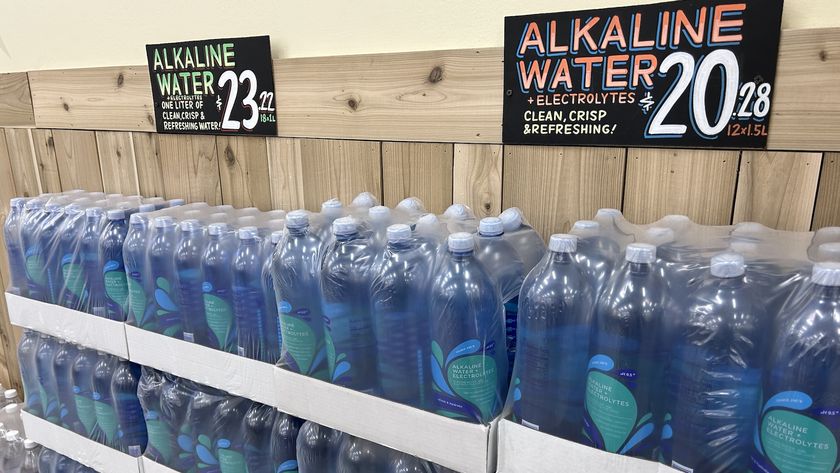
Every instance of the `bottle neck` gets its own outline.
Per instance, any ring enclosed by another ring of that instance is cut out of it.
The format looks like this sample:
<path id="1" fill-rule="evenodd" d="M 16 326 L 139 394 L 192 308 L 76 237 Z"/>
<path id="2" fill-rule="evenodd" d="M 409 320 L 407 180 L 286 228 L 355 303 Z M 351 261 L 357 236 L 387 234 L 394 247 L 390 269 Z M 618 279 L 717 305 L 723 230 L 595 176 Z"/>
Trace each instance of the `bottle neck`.
<path id="1" fill-rule="evenodd" d="M 286 226 L 287 230 L 290 235 L 295 236 L 303 236 L 307 234 L 308 232 L 308 226 L 296 227 L 290 227 Z"/>
<path id="2" fill-rule="evenodd" d="M 652 263 L 644 263 L 628 262 L 628 268 L 630 273 L 634 275 L 646 275 L 650 273 L 652 269 Z"/>
<path id="3" fill-rule="evenodd" d="M 453 261 L 465 261 L 471 259 L 473 256 L 474 252 L 473 250 L 463 251 L 454 251 L 450 250 L 450 254 Z"/>
<path id="4" fill-rule="evenodd" d="M 552 260 L 557 263 L 571 263 L 574 259 L 573 254 L 568 252 L 552 252 Z"/>

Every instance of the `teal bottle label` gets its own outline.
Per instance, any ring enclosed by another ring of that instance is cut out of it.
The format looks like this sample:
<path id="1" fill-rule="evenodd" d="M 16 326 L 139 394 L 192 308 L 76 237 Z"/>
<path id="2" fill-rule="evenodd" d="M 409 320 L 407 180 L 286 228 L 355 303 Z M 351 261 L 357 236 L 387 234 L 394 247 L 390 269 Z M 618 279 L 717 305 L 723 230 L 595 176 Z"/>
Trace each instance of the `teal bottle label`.
<path id="1" fill-rule="evenodd" d="M 432 375 L 434 382 L 433 388 L 435 399 L 436 411 L 440 414 L 450 417 L 474 420 L 489 421 L 498 414 L 501 399 L 499 373 L 497 363 L 494 357 L 495 343 L 491 341 L 484 347 L 479 340 L 471 339 L 460 344 L 451 350 L 445 358 L 440 344 L 436 341 L 432 341 Z"/>
<path id="2" fill-rule="evenodd" d="M 229 448 L 230 446 L 230 441 L 226 439 L 220 439 L 217 443 L 217 456 L 219 463 L 220 469 L 222 473 L 248 473 L 248 471 L 244 456 L 242 453 Z"/>
<path id="3" fill-rule="evenodd" d="M 44 263 L 40 253 L 33 253 L 28 255 L 27 255 L 25 263 L 27 276 L 34 284 L 42 285 L 46 283 L 46 276 L 44 268 Z"/>
<path id="4" fill-rule="evenodd" d="M 87 434 L 91 433 L 96 423 L 96 414 L 94 406 L 94 401 L 88 397 L 78 394 L 80 391 L 79 387 L 74 386 L 76 410 L 79 419 Z"/>
<path id="5" fill-rule="evenodd" d="M 640 380 L 637 371 L 630 369 L 615 369 L 614 361 L 608 355 L 596 355 L 590 359 L 584 400 L 585 418 L 584 434 L 595 447 L 610 452 L 624 454 L 651 437 L 655 429 L 653 413 L 644 411 L 644 406 L 640 406 L 630 386 L 647 380 Z"/>
<path id="6" fill-rule="evenodd" d="M 811 397 L 805 393 L 797 391 L 787 391 L 776 394 L 767 401 L 763 408 L 756 438 L 756 448 L 763 456 L 759 463 L 769 463 L 778 473 L 830 473 L 838 471 L 838 443 L 834 433 L 821 420 L 840 415 L 840 409 L 814 406 Z"/>
<path id="7" fill-rule="evenodd" d="M 178 311 L 171 295 L 172 288 L 169 280 L 163 277 L 157 277 L 155 280 L 155 289 L 154 293 L 156 309 L 155 312 L 155 322 L 150 329 L 168 336 L 176 336 L 181 329 L 179 317 L 174 317 L 170 315 Z"/>
<path id="8" fill-rule="evenodd" d="M 94 406 L 96 414 L 97 424 L 105 436 L 107 444 L 112 445 L 116 438 L 117 428 L 117 419 L 114 407 L 107 403 L 99 401 L 94 401 Z"/>
<path id="9" fill-rule="evenodd" d="M 148 411 L 145 417 L 149 444 L 161 457 L 162 463 L 167 464 L 171 462 L 173 456 L 172 437 L 168 426 L 160 420 L 159 415 L 156 411 Z"/>
<path id="10" fill-rule="evenodd" d="M 64 280 L 65 288 L 78 298 L 82 298 L 85 286 L 85 282 L 82 265 L 71 262 L 71 255 L 66 255 L 63 260 L 62 273 Z"/>
<path id="11" fill-rule="evenodd" d="M 128 305 L 130 317 L 139 325 L 144 317 L 146 311 L 147 305 L 146 295 L 140 279 L 142 275 L 133 271 L 127 279 Z"/>
<path id="12" fill-rule="evenodd" d="M 310 325 L 304 320 L 283 310 L 283 303 L 281 302 L 280 307 L 281 311 L 280 316 L 281 331 L 284 348 L 287 354 L 295 364 L 298 372 L 308 374 L 313 367 L 313 363 L 317 353 L 317 337 Z M 334 346 L 330 342 L 332 356 L 330 356 L 330 361 L 331 370 L 335 363 L 334 354 L 335 353 Z"/>
<path id="13" fill-rule="evenodd" d="M 208 327 L 214 335 L 219 344 L 218 349 L 226 351 L 231 351 L 233 347 L 231 342 L 234 322 L 233 312 L 230 304 L 225 300 L 215 295 L 208 293 L 203 293 L 203 299 L 206 319 Z"/>

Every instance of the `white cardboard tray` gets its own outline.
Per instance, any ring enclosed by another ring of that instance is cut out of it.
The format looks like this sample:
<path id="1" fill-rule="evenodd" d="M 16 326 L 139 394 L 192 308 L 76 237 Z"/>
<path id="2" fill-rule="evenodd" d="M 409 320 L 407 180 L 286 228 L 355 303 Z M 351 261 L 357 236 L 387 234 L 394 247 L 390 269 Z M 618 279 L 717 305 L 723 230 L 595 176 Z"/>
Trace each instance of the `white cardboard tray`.
<path id="1" fill-rule="evenodd" d="M 180 473 L 175 470 L 144 457 L 141 457 L 141 461 L 144 473 Z"/>
<path id="2" fill-rule="evenodd" d="M 131 456 L 91 440 L 23 411 L 21 415 L 27 437 L 46 447 L 96 470 L 101 473 L 143 473 L 140 458 Z"/>
<path id="3" fill-rule="evenodd" d="M 128 346 L 126 342 L 125 323 L 111 320 L 59 306 L 30 299 L 6 292 L 6 300 L 10 319 L 12 324 L 64 339 L 87 347 L 112 354 L 124 359 L 129 359 Z"/>
<path id="4" fill-rule="evenodd" d="M 678 471 L 667 466 L 651 461 L 618 455 L 606 452 L 553 436 L 548 435 L 507 420 L 500 420 L 499 425 L 498 442 L 499 464 L 498 473 L 555 473 L 559 471 L 566 473 L 584 473 L 599 472 L 622 473 L 678 473 Z"/>
<path id="5" fill-rule="evenodd" d="M 277 401 L 273 404 L 281 410 L 295 416 L 311 420 L 318 423 L 434 462 L 462 473 L 489 473 L 495 471 L 496 421 L 488 426 L 455 420 L 314 379 L 276 367 Z"/>
<path id="6" fill-rule="evenodd" d="M 176 375 L 209 386 L 268 405 L 278 406 L 274 380 L 275 367 L 272 365 L 137 328 L 133 326 L 125 325 L 131 361 Z"/>

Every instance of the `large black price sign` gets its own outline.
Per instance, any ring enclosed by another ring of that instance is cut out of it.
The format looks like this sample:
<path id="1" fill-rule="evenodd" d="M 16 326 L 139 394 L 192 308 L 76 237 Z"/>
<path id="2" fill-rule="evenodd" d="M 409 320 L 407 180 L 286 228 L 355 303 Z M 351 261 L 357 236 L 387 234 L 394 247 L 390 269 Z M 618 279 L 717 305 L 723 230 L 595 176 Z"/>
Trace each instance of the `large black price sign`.
<path id="1" fill-rule="evenodd" d="M 505 143 L 530 144 L 616 145 L 762 148 L 766 146 L 776 67 L 783 0 L 700 1 L 690 0 L 640 6 L 506 17 L 505 30 L 503 139 Z"/>
<path id="2" fill-rule="evenodd" d="M 151 81 L 157 129 L 160 133 L 271 135 L 276 135 L 277 129 L 273 72 L 269 36 L 206 40 L 147 45 L 146 49 Z"/>

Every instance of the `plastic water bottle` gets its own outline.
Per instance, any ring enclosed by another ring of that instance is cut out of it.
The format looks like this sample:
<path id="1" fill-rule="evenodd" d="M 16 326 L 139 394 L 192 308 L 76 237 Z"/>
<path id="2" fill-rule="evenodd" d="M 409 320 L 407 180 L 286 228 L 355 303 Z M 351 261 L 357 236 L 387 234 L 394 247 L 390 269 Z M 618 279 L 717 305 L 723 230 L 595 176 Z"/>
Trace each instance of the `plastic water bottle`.
<path id="1" fill-rule="evenodd" d="M 511 390 L 514 401 L 514 416 L 521 424 L 540 431 L 575 441 L 579 440 L 582 427 L 584 392 L 581 387 L 585 384 L 587 357 L 593 306 L 595 297 L 576 255 L 578 238 L 574 235 L 556 234 L 551 236 L 548 255 L 528 276 L 523 284 L 519 315 L 519 349 Z"/>
<path id="2" fill-rule="evenodd" d="M 103 210 L 99 207 L 92 207 L 85 210 L 85 224 L 80 243 L 80 254 L 85 284 L 85 296 L 83 304 L 88 313 L 100 316 L 105 316 L 105 294 L 103 274 L 103 266 L 100 259 L 99 240 L 102 232 Z"/>
<path id="3" fill-rule="evenodd" d="M 188 387 L 185 381 L 168 373 L 162 373 L 163 379 L 160 394 L 160 416 L 162 428 L 150 435 L 150 441 L 154 445 L 157 452 L 164 454 L 163 459 L 165 465 L 178 471 L 190 471 L 195 465 L 195 460 L 192 449 L 192 445 L 187 444 L 188 450 L 183 449 L 183 440 L 190 438 L 189 426 L 187 422 L 187 417 L 193 392 Z M 152 431 L 149 427 L 147 421 L 147 430 Z"/>
<path id="4" fill-rule="evenodd" d="M 200 386 L 188 383 L 191 397 L 185 423 L 188 427 L 188 433 L 182 428 L 181 433 L 178 437 L 178 444 L 183 451 L 194 452 L 195 462 L 199 471 L 218 471 L 218 461 L 215 456 L 214 433 L 215 413 L 218 405 L 230 395 L 219 390 L 204 386 Z M 184 452 L 179 456 L 187 456 Z"/>
<path id="5" fill-rule="evenodd" d="M 382 261 L 371 284 L 371 301 L 377 344 L 377 371 L 381 395 L 387 399 L 404 404 L 422 408 L 428 406 L 429 352 L 429 315 L 427 302 L 431 263 L 420 249 L 419 242 L 413 238 L 411 228 L 404 223 L 388 226 L 387 234 L 388 242 Z"/>
<path id="6" fill-rule="evenodd" d="M 204 250 L 204 231 L 199 221 L 190 219 L 181 222 L 180 227 L 181 232 L 175 252 L 175 264 L 178 293 L 177 299 L 180 306 L 181 323 L 183 328 L 183 339 L 187 341 L 207 345 L 207 332 L 202 287 L 203 283 L 202 266 L 202 258 Z"/>
<path id="7" fill-rule="evenodd" d="M 83 232 L 85 223 L 85 213 L 79 205 L 71 204 L 64 208 L 65 219 L 60 231 L 58 253 L 60 259 L 61 273 L 63 284 L 56 303 L 75 310 L 84 310 L 83 303 L 85 295 L 85 279 L 80 256 L 80 238 Z"/>
<path id="8" fill-rule="evenodd" d="M 350 206 L 357 210 L 361 212 L 365 212 L 369 209 L 379 205 L 379 202 L 376 196 L 369 192 L 360 192 L 352 201 Z"/>
<path id="9" fill-rule="evenodd" d="M 504 307 L 505 337 L 509 366 L 508 373 L 512 370 L 516 352 L 518 305 L 518 297 L 525 275 L 524 265 L 518 253 L 509 241 L 503 238 L 503 223 L 501 219 L 494 217 L 488 217 L 480 220 L 478 231 L 476 258 L 484 266 L 486 271 L 494 277 L 500 288 Z"/>
<path id="10" fill-rule="evenodd" d="M 658 445 L 664 408 L 657 398 L 664 384 L 664 344 L 660 336 L 665 304 L 665 287 L 655 267 L 656 247 L 650 244 L 634 243 L 627 246 L 624 266 L 613 275 L 597 304 L 584 399 L 584 435 L 587 443 L 605 451 L 647 458 L 652 458 L 654 448 Z"/>
<path id="11" fill-rule="evenodd" d="M 3 406 L 14 403 L 21 404 L 22 400 L 20 398 L 16 389 L 6 389 L 3 394 Z"/>
<path id="12" fill-rule="evenodd" d="M 150 276 L 146 259 L 148 240 L 148 216 L 137 212 L 129 217 L 129 229 L 124 243 L 123 252 L 125 269 L 127 276 L 128 302 L 127 322 L 143 329 L 147 324 L 146 318 L 149 301 L 147 295 L 147 282 Z"/>
<path id="13" fill-rule="evenodd" d="M 2 422 L 7 430 L 8 431 L 16 431 L 21 435 L 25 435 L 24 428 L 21 417 L 21 413 L 20 405 L 16 403 L 12 403 L 5 406 L 2 410 Z"/>
<path id="14" fill-rule="evenodd" d="M 108 222 L 103 231 L 100 241 L 101 260 L 103 264 L 103 277 L 106 299 L 105 297 L 106 317 L 111 320 L 126 321 L 128 290 L 123 254 L 123 246 L 128 230 L 124 209 L 112 209 L 107 212 Z"/>
<path id="15" fill-rule="evenodd" d="M 222 473 L 247 473 L 248 470 L 244 454 L 244 445 L 242 421 L 253 402 L 245 398 L 229 397 L 218 404 L 215 415 L 215 437 L 216 456 Z"/>
<path id="16" fill-rule="evenodd" d="M 244 454 L 248 473 L 277 473 L 273 466 L 271 447 L 271 435 L 277 412 L 274 407 L 257 403 L 253 403 L 245 416 L 243 424 L 244 444 Z"/>
<path id="17" fill-rule="evenodd" d="M 237 239 L 226 223 L 213 223 L 208 226 L 208 243 L 202 258 L 202 271 L 205 280 L 202 286 L 203 294 L 204 313 L 206 318 L 208 346 L 231 353 L 235 353 L 237 341 L 233 311 L 232 286 L 232 276 L 231 271 L 234 255 L 236 251 Z"/>
<path id="18" fill-rule="evenodd" d="M 73 469 L 71 473 L 97 473 L 97 471 L 92 468 L 85 465 L 77 462 Z"/>
<path id="19" fill-rule="evenodd" d="M 575 257 L 590 282 L 594 294 L 599 294 L 611 276 L 615 265 L 620 260 L 620 246 L 605 233 L 597 221 L 591 220 L 581 220 L 575 222 L 570 233 L 578 237 Z"/>
<path id="20" fill-rule="evenodd" d="M 54 468 L 59 456 L 60 455 L 56 452 L 47 448 L 42 448 L 38 458 L 38 473 L 54 473 Z"/>
<path id="21" fill-rule="evenodd" d="M 61 256 L 60 252 L 61 230 L 64 219 L 64 207 L 56 203 L 48 203 L 44 209 L 47 215 L 43 221 L 38 236 L 44 275 L 46 280 L 46 302 L 58 303 L 61 290 L 64 285 L 61 269 Z"/>
<path id="22" fill-rule="evenodd" d="M 40 383 L 38 373 L 36 358 L 38 347 L 40 343 L 40 335 L 33 330 L 24 328 L 22 334 L 17 353 L 21 371 L 21 378 L 23 386 L 26 411 L 38 417 L 44 417 Z"/>
<path id="23" fill-rule="evenodd" d="M 464 232 L 473 233 L 477 230 L 478 222 L 474 213 L 468 206 L 456 202 L 446 209 L 443 215 L 450 233 Z"/>
<path id="24" fill-rule="evenodd" d="M 503 222 L 505 237 L 513 246 L 519 254 L 524 266 L 524 271 L 526 275 L 544 256 L 546 251 L 545 244 L 537 231 L 530 225 L 526 222 L 522 212 L 519 208 L 513 207 L 502 212 L 499 217 Z"/>
<path id="25" fill-rule="evenodd" d="M 400 201 L 395 207 L 395 211 L 401 216 L 401 220 L 411 223 L 415 221 L 418 217 L 426 212 L 425 206 L 421 199 L 411 196 Z"/>
<path id="26" fill-rule="evenodd" d="M 23 252 L 26 281 L 24 292 L 29 298 L 43 301 L 46 297 L 46 281 L 43 269 L 42 253 L 37 239 L 41 224 L 46 215 L 43 211 L 45 202 L 41 197 L 29 200 L 25 203 L 20 225 L 20 235 L 21 247 Z"/>
<path id="27" fill-rule="evenodd" d="M 262 269 L 261 250 L 256 227 L 245 227 L 238 230 L 239 246 L 234 256 L 233 271 L 233 297 L 237 336 L 237 349 L 238 355 L 274 364 L 279 358 L 279 341 L 276 333 L 270 333 L 265 297 L 262 284 Z"/>
<path id="28" fill-rule="evenodd" d="M 274 231 L 269 235 L 267 248 L 263 249 L 261 268 L 262 291 L 266 313 L 266 330 L 273 344 L 272 347 L 274 351 L 270 356 L 273 363 L 277 363 L 281 356 L 282 340 L 282 330 L 279 316 L 279 312 L 273 277 L 271 270 L 274 253 L 283 236 L 283 231 Z"/>
<path id="29" fill-rule="evenodd" d="M 387 466 L 388 454 L 387 450 L 382 446 L 361 438 L 345 434 L 342 439 L 338 452 L 336 473 L 359 473 L 380 472 L 384 471 Z"/>
<path id="30" fill-rule="evenodd" d="M 52 473 L 73 473 L 78 463 L 70 458 L 63 455 L 58 455 L 54 464 L 53 468 Z"/>
<path id="31" fill-rule="evenodd" d="M 297 438 L 296 451 L 299 473 L 336 473 L 336 459 L 343 434 L 338 431 L 320 425 L 311 421 L 305 421 L 300 429 Z"/>
<path id="32" fill-rule="evenodd" d="M 753 471 L 807 472 L 834 471 L 836 467 L 840 432 L 838 401 L 840 390 L 840 263 L 823 262 L 814 264 L 805 297 L 791 309 L 790 321 L 775 339 L 763 390 L 764 398 L 759 415 L 754 439 L 756 452 L 751 467 Z"/>
<path id="33" fill-rule="evenodd" d="M 300 429 L 303 424 L 302 420 L 277 410 L 275 414 L 274 424 L 272 428 L 269 448 L 271 456 L 272 466 L 272 472 L 279 473 L 290 473 L 299 471 L 297 459 L 296 448 L 298 434 Z"/>
<path id="34" fill-rule="evenodd" d="M 594 220 L 599 223 L 603 232 L 614 240 L 622 247 L 623 247 L 635 241 L 632 225 L 626 220 L 620 210 L 611 208 L 602 208 L 597 210 Z"/>
<path id="35" fill-rule="evenodd" d="M 116 442 L 116 449 L 133 456 L 140 456 L 146 448 L 148 437 L 143 411 L 137 395 L 141 369 L 139 365 L 119 358 L 111 382 L 111 387 L 118 424 Z"/>
<path id="36" fill-rule="evenodd" d="M 359 233 L 357 221 L 351 217 L 336 219 L 333 225 L 334 239 L 325 251 L 321 273 L 321 285 L 324 315 L 324 335 L 331 382 L 359 391 L 372 392 L 376 386 L 376 342 L 370 309 L 369 288 L 369 270 L 375 257 L 370 248 L 370 241 Z"/>
<path id="37" fill-rule="evenodd" d="M 76 433 L 89 438 L 93 435 L 96 424 L 96 411 L 94 403 L 93 373 L 98 359 L 96 352 L 81 347 L 73 364 L 71 373 L 72 377 L 76 414 L 79 420 L 77 427 Z"/>
<path id="38" fill-rule="evenodd" d="M 434 384 L 434 408 L 439 414 L 474 422 L 490 422 L 502 409 L 507 389 L 507 361 L 503 324 L 503 307 L 499 290 L 480 262 L 474 256 L 475 241 L 472 235 L 464 232 L 450 235 L 447 243 L 449 254 L 442 263 L 431 289 L 431 322 L 432 348 L 431 371 Z"/>
<path id="39" fill-rule="evenodd" d="M 387 466 L 384 472 L 387 473 L 436 473 L 437 471 L 433 465 L 427 461 L 399 451 L 391 450 Z"/>
<path id="40" fill-rule="evenodd" d="M 53 371 L 53 360 L 58 344 L 56 339 L 46 335 L 41 335 L 40 340 L 36 354 L 36 362 L 40 392 L 40 397 L 43 408 L 43 418 L 50 422 L 58 424 L 60 422 L 58 404 L 58 390 L 55 377 Z"/>
<path id="41" fill-rule="evenodd" d="M 326 240 L 332 235 L 332 225 L 335 220 L 344 216 L 344 211 L 343 206 L 340 200 L 336 198 L 332 198 L 322 203 L 321 208 L 321 213 L 320 215 L 323 220 L 321 223 L 321 227 L 319 231 L 322 240 Z"/>
<path id="42" fill-rule="evenodd" d="M 21 239 L 21 228 L 24 206 L 26 202 L 26 198 L 12 198 L 10 202 L 10 210 L 4 224 L 4 232 L 11 276 L 11 279 L 8 291 L 14 294 L 26 296 L 27 281 L 26 270 L 26 262 L 24 256 L 24 248 Z"/>
<path id="43" fill-rule="evenodd" d="M 93 373 L 93 394 L 96 422 L 91 439 L 113 448 L 117 448 L 117 442 L 118 420 L 115 409 L 115 404 L 111 387 L 111 382 L 118 363 L 117 357 L 106 353 L 97 352 L 98 358 Z"/>
<path id="44" fill-rule="evenodd" d="M 138 386 L 138 399 L 143 409 L 145 423 L 148 436 L 148 443 L 144 455 L 151 460 L 164 465 L 172 464 L 174 436 L 171 427 L 164 422 L 161 413 L 161 402 L 164 379 L 162 373 L 150 368 L 142 367 L 140 380 Z"/>
<path id="45" fill-rule="evenodd" d="M 367 222 L 370 228 L 372 242 L 375 246 L 377 250 L 377 254 L 387 243 L 387 229 L 390 224 L 391 226 L 392 218 L 391 211 L 388 207 L 382 206 L 376 206 L 369 209 L 367 215 Z"/>
<path id="46" fill-rule="evenodd" d="M 53 359 L 53 371 L 56 382 L 60 425 L 65 428 L 77 432 L 81 429 L 77 413 L 75 395 L 73 388 L 74 385 L 72 375 L 73 364 L 80 353 L 76 346 L 63 340 L 59 340 L 58 344 L 58 348 Z"/>
<path id="47" fill-rule="evenodd" d="M 39 473 L 39 467 L 38 460 L 42 449 L 36 442 L 30 439 L 24 439 L 24 459 L 19 473 Z"/>
<path id="48" fill-rule="evenodd" d="M 6 446 L 2 459 L 2 471 L 5 473 L 19 473 L 23 465 L 26 453 L 24 445 L 24 441 L 20 436 L 18 430 L 11 430 L 6 432 L 5 436 Z"/>
<path id="49" fill-rule="evenodd" d="M 762 340 L 766 334 L 764 306 L 745 276 L 745 266 L 743 256 L 733 253 L 715 255 L 711 261 L 710 275 L 688 299 L 688 318 L 676 334 L 674 356 L 668 378 L 668 402 L 670 423 L 663 427 L 663 441 L 666 461 L 671 459 L 676 469 L 707 472 L 746 471 L 749 464 L 749 448 L 759 401 L 763 351 Z"/>
<path id="50" fill-rule="evenodd" d="M 147 310 L 152 314 L 144 318 L 150 322 L 142 328 L 176 338 L 183 338 L 182 328 L 174 285 L 176 284 L 176 273 L 174 265 L 174 257 L 177 241 L 175 220 L 167 215 L 154 218 L 154 232 L 148 252 L 148 260 L 151 278 L 148 289 L 150 293 L 147 298 L 152 302 Z"/>
<path id="51" fill-rule="evenodd" d="M 416 238 L 419 240 L 421 250 L 431 262 L 436 262 L 438 258 L 438 253 L 443 252 L 443 244 L 448 236 L 448 231 L 445 226 L 434 214 L 425 214 L 417 219 L 415 227 Z"/>

